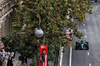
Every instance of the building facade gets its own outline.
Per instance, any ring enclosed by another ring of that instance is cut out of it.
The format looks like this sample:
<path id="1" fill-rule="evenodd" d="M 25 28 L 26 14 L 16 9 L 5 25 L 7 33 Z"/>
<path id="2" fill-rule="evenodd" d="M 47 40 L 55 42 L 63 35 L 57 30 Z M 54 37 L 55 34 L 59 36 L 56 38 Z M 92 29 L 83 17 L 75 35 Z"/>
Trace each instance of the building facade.
<path id="1" fill-rule="evenodd" d="M 12 4 L 10 0 L 0 0 L 0 38 L 8 33 L 11 27 L 11 13 L 13 10 L 11 6 L 12 6 Z"/>
<path id="2" fill-rule="evenodd" d="M 6 35 L 10 30 L 11 26 L 11 12 L 13 12 L 12 5 L 12 4 L 11 0 L 0 0 L 0 41 L 1 39 L 1 37 Z M 2 47 L 3 46 L 2 42 L 0 42 L 0 47 Z"/>
<path id="3" fill-rule="evenodd" d="M 12 22 L 13 22 L 17 21 L 17 17 L 16 13 L 15 8 L 18 9 L 18 6 L 22 4 L 24 2 L 21 0 L 17 0 L 15 3 L 15 0 L 0 0 L 0 47 L 3 47 L 3 43 L 1 41 L 1 37 L 2 37 L 8 34 L 11 28 L 12 24 Z"/>

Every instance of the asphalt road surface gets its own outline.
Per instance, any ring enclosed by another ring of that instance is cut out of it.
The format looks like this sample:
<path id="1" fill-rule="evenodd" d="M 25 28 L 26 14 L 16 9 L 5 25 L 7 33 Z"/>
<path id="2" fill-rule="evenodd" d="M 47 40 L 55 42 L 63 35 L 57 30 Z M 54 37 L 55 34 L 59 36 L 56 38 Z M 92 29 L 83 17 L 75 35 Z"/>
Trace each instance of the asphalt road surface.
<path id="1" fill-rule="evenodd" d="M 77 20 L 73 20 L 78 24 L 77 26 L 79 30 L 79 31 L 83 32 L 84 36 L 81 38 L 87 40 L 89 43 L 89 50 L 75 50 L 75 46 L 74 47 L 72 53 L 72 66 L 100 66 L 100 3 L 95 3 L 91 6 L 94 6 L 93 11 L 92 10 L 93 14 L 86 14 L 86 19 L 84 23 L 78 22 Z M 69 49 L 67 46 L 66 51 L 66 53 L 64 53 L 63 58 L 62 66 L 68 66 L 69 64 Z M 76 44 L 74 43 L 78 40 L 75 36 L 73 41 L 74 45 Z"/>
<path id="2" fill-rule="evenodd" d="M 86 39 L 89 43 L 89 50 L 75 50 L 75 48 L 73 48 L 72 61 L 72 66 L 100 66 L 100 3 L 94 3 L 93 6 L 94 6 L 93 10 L 93 14 L 86 14 L 86 21 L 83 23 L 81 23 L 76 20 L 74 21 L 77 22 L 78 25 L 76 26 L 78 27 L 80 31 L 84 33 L 84 37 L 82 37 L 82 39 Z M 75 44 L 75 43 L 77 40 L 76 36 L 75 38 L 74 36 L 74 46 Z"/>

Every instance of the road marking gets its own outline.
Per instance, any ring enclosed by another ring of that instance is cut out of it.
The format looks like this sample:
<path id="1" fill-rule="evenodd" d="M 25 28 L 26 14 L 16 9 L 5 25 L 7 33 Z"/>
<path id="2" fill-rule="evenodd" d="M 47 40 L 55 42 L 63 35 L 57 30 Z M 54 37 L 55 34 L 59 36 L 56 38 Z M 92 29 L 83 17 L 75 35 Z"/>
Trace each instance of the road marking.
<path id="1" fill-rule="evenodd" d="M 86 31 L 86 29 L 83 30 Z"/>
<path id="2" fill-rule="evenodd" d="M 62 52 L 64 47 L 60 47 L 60 54 L 61 52 L 60 59 L 60 66 L 62 66 L 62 64 L 63 52 Z"/>
<path id="3" fill-rule="evenodd" d="M 85 26 L 85 24 L 82 25 Z"/>
<path id="4" fill-rule="evenodd" d="M 97 8 L 100 7 L 100 6 L 95 7 Z"/>
<path id="5" fill-rule="evenodd" d="M 89 52 L 87 52 L 87 55 L 89 55 Z"/>
<path id="6" fill-rule="evenodd" d="M 98 12 L 97 11 L 97 13 L 98 13 Z"/>
<path id="7" fill-rule="evenodd" d="M 72 62 L 72 47 L 70 45 L 70 55 L 69 62 L 69 66 L 71 66 Z"/>
<path id="8" fill-rule="evenodd" d="M 85 35 L 90 34 L 94 34 L 94 32 L 84 32 Z"/>
<path id="9" fill-rule="evenodd" d="M 91 66 L 91 63 L 89 63 L 89 66 Z"/>
<path id="10" fill-rule="evenodd" d="M 86 38 L 87 38 L 86 34 L 85 37 Z"/>
<path id="11" fill-rule="evenodd" d="M 97 8 L 96 9 L 97 11 Z"/>

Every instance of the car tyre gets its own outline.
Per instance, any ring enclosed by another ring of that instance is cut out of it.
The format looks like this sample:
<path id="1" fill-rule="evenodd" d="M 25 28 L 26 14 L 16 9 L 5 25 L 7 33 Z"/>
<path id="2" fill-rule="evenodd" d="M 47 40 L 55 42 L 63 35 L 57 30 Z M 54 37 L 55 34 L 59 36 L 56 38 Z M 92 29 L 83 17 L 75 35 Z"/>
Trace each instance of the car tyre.
<path id="1" fill-rule="evenodd" d="M 78 50 L 78 47 L 76 45 L 75 50 Z"/>
<path id="2" fill-rule="evenodd" d="M 87 50 L 89 50 L 89 45 L 87 45 Z"/>
<path id="3" fill-rule="evenodd" d="M 76 42 L 76 44 L 75 49 L 78 50 L 78 42 Z"/>
<path id="4" fill-rule="evenodd" d="M 85 42 L 87 43 L 87 50 L 89 50 L 89 42 Z"/>
<path id="5" fill-rule="evenodd" d="M 86 42 L 87 46 L 89 43 L 90 42 Z"/>

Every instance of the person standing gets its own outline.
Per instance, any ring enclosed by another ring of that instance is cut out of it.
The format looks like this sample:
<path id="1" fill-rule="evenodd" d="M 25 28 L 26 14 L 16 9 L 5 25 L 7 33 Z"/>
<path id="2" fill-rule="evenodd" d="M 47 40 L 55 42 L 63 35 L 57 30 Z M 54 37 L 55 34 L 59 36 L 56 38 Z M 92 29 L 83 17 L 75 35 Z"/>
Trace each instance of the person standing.
<path id="1" fill-rule="evenodd" d="M 29 61 L 28 65 L 29 64 L 28 66 L 30 66 L 32 62 L 32 58 L 30 58 Z"/>
<path id="2" fill-rule="evenodd" d="M 5 55 L 5 51 L 3 47 L 2 51 L 3 59 L 3 64 L 4 66 Z"/>
<path id="3" fill-rule="evenodd" d="M 11 57 L 14 57 L 14 52 L 11 52 Z"/>
<path id="4" fill-rule="evenodd" d="M 12 63 L 11 56 L 10 52 L 8 52 L 9 57 L 8 55 L 8 61 L 7 66 L 11 66 Z"/>
<path id="5" fill-rule="evenodd" d="M 8 55 L 6 53 L 5 55 L 4 66 L 7 66 L 8 59 Z"/>
<path id="6" fill-rule="evenodd" d="M 27 57 L 25 55 L 22 60 L 22 64 L 25 66 L 26 63 L 27 65 Z"/>
<path id="7" fill-rule="evenodd" d="M 0 52 L 0 66 L 2 66 L 3 61 L 1 51 Z"/>
<path id="8" fill-rule="evenodd" d="M 11 66 L 13 66 L 14 62 L 14 57 L 11 57 Z"/>

